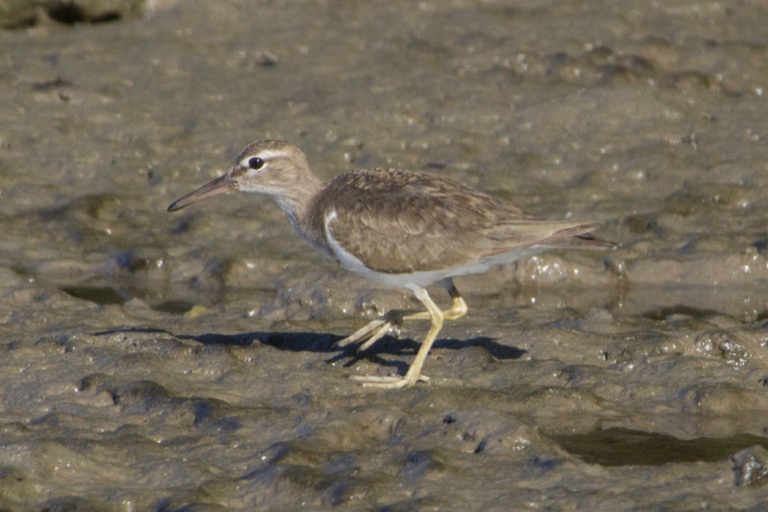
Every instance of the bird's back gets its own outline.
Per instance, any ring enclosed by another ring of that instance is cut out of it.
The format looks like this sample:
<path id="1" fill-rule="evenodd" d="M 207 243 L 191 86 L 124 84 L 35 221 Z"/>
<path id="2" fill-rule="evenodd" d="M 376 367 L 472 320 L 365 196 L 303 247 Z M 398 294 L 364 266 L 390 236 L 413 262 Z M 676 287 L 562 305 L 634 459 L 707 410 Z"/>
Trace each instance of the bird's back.
<path id="1" fill-rule="evenodd" d="M 596 227 L 591 224 L 538 220 L 512 205 L 453 181 L 426 173 L 391 169 L 363 169 L 341 175 L 331 181 L 315 198 L 310 223 L 314 232 L 321 232 L 373 271 L 391 274 L 401 274 L 471 266 L 482 260 L 491 261 L 504 253 L 525 255 L 524 249 L 543 244 L 541 251 L 550 243 L 567 247 L 566 239 L 589 232 Z"/>

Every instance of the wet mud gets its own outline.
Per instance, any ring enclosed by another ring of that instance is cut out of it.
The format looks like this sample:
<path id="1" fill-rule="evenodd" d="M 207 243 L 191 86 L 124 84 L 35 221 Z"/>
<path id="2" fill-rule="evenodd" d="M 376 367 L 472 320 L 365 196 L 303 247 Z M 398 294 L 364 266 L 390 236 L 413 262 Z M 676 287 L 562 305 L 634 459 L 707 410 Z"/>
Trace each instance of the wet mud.
<path id="1" fill-rule="evenodd" d="M 4 20 L 0 34 L 0 374 L 0 507 L 9 510 L 325 510 L 336 506 L 354 510 L 761 510 L 768 497 L 768 259 L 768 148 L 766 6 L 759 3 L 677 2 L 217 2 L 168 0 L 130 4 L 129 12 L 82 8 L 80 18 L 59 19 L 40 7 L 30 16 Z M 285 138 L 301 146 L 318 174 L 328 178 L 355 167 L 387 166 L 429 170 L 500 196 L 543 218 L 600 221 L 599 235 L 622 244 L 615 252 L 547 252 L 487 273 L 455 280 L 469 306 L 469 316 L 445 325 L 424 367 L 431 381 L 399 392 L 362 388 L 349 375 L 404 373 L 428 326 L 410 323 L 363 355 L 334 344 L 388 309 L 416 307 L 408 293 L 377 287 L 311 252 L 269 198 L 235 194 L 169 214 L 167 204 L 223 172 L 246 143 L 263 138 Z"/>

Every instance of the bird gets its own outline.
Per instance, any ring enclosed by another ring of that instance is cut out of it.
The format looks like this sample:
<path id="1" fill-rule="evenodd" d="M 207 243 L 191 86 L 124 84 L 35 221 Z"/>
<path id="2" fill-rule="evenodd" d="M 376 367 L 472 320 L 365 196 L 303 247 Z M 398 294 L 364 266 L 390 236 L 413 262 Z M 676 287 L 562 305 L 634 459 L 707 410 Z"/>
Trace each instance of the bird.
<path id="1" fill-rule="evenodd" d="M 430 321 L 430 327 L 405 375 L 365 376 L 350 377 L 363 385 L 384 388 L 405 388 L 430 379 L 421 373 L 427 356 L 445 320 L 455 320 L 465 315 L 469 309 L 453 281 L 455 277 L 486 272 L 493 267 L 510 263 L 546 250 L 563 248 L 610 249 L 618 244 L 595 236 L 596 223 L 536 218 L 511 204 L 447 178 L 426 172 L 389 168 L 369 168 L 349 171 L 325 182 L 313 173 L 305 153 L 295 145 L 285 140 L 262 140 L 246 145 L 229 171 L 172 203 L 167 210 L 173 212 L 212 197 L 234 191 L 263 194 L 272 197 L 285 213 L 296 232 L 317 251 L 354 273 L 389 287 L 410 290 L 425 310 L 391 310 L 337 343 L 341 347 L 357 344 L 360 352 L 365 351 L 390 331 L 408 321 Z M 432 285 L 442 287 L 451 298 L 451 306 L 444 311 L 432 300 L 426 288 Z"/>

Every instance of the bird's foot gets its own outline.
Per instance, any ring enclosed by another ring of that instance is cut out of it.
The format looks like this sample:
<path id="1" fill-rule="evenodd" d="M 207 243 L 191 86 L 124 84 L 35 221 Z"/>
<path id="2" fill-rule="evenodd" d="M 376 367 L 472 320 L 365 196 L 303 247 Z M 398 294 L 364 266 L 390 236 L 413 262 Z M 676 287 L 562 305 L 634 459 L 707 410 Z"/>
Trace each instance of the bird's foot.
<path id="1" fill-rule="evenodd" d="M 424 375 L 410 376 L 407 373 L 404 377 L 396 376 L 351 376 L 350 379 L 361 383 L 362 386 L 367 387 L 375 387 L 387 389 L 395 389 L 409 387 L 420 381 L 426 383 L 430 380 L 428 376 Z"/>
<path id="2" fill-rule="evenodd" d="M 391 330 L 395 328 L 399 329 L 402 325 L 406 312 L 399 310 L 391 310 L 382 317 L 371 322 L 351 335 L 339 341 L 336 345 L 343 347 L 352 344 L 361 343 L 356 352 L 363 352 L 369 348 L 377 341 L 387 334 Z"/>

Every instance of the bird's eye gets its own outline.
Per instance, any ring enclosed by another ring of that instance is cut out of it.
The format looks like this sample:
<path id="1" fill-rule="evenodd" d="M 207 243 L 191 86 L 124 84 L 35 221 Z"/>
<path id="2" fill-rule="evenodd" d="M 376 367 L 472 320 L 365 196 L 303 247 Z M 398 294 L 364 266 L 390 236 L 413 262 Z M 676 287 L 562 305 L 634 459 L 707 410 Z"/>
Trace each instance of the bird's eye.
<path id="1" fill-rule="evenodd" d="M 252 169 L 256 170 L 260 169 L 264 166 L 264 162 L 265 163 L 263 159 L 258 157 L 253 157 L 248 160 L 248 165 L 250 169 Z"/>

